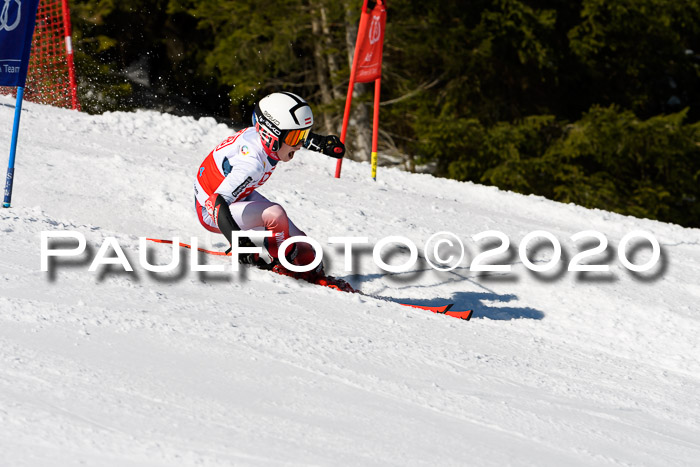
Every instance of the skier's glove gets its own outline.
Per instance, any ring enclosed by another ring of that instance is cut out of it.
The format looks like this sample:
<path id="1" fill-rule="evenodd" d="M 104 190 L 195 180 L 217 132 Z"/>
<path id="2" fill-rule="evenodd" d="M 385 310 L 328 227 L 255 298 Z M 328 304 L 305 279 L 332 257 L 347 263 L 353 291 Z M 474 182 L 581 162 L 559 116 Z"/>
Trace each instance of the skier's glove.
<path id="1" fill-rule="evenodd" d="M 249 264 L 259 266 L 265 262 L 260 260 L 258 254 L 252 253 L 239 253 L 238 258 L 238 262 L 241 264 Z M 242 237 L 238 237 L 238 244 L 239 248 L 245 247 L 247 248 L 256 246 L 249 237 L 244 237 L 240 236 Z M 230 246 L 225 252 L 226 255 L 229 255 L 233 249 Z"/>
<path id="2" fill-rule="evenodd" d="M 304 143 L 304 147 L 310 150 L 320 152 L 330 157 L 337 158 L 339 159 L 344 157 L 345 151 L 345 147 L 337 135 L 327 135 L 329 136 L 320 135 L 310 132 L 309 136 Z"/>

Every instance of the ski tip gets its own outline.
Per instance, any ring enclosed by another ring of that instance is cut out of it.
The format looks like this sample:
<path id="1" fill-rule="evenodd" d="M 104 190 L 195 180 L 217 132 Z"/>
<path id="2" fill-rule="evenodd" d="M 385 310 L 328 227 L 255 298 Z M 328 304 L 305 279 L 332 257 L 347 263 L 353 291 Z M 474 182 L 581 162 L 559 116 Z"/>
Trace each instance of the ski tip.
<path id="1" fill-rule="evenodd" d="M 471 319 L 472 314 L 472 310 L 467 310 L 469 311 L 454 311 L 446 312 L 445 315 L 452 317 L 457 318 L 468 321 Z"/>
<path id="2" fill-rule="evenodd" d="M 450 310 L 454 304 L 451 303 L 446 305 L 434 307 L 418 305 L 411 304 L 399 303 L 401 305 L 416 308 L 432 311 L 433 313 L 440 314 L 468 321 L 472 318 L 473 310 L 461 311 L 450 311 Z"/>

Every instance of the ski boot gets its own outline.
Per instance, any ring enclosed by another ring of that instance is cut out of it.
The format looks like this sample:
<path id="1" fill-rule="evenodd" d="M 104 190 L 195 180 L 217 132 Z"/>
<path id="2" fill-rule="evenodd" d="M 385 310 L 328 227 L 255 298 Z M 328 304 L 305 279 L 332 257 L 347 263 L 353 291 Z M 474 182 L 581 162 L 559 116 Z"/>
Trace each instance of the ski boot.
<path id="1" fill-rule="evenodd" d="M 276 264 L 272 267 L 272 271 L 282 275 L 288 276 L 314 284 L 332 288 L 340 291 L 352 293 L 357 292 L 350 284 L 343 280 L 332 276 L 326 276 L 322 265 L 320 265 L 314 270 L 303 272 L 294 272 L 289 270 L 283 266 L 277 261 L 275 261 Z"/>

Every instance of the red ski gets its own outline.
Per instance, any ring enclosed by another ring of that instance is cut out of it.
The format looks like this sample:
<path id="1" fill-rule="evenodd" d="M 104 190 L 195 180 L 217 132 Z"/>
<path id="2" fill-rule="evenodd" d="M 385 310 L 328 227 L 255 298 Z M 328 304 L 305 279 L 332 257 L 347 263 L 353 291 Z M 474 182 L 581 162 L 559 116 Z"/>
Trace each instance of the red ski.
<path id="1" fill-rule="evenodd" d="M 206 253 L 212 255 L 222 256 L 226 256 L 225 252 L 210 250 L 202 248 L 198 248 L 198 251 Z M 174 242 L 171 240 L 157 239 L 151 238 L 147 238 L 146 240 L 158 243 L 171 244 Z M 191 249 L 191 245 L 185 243 L 179 242 L 179 246 L 186 248 Z"/>
<path id="2" fill-rule="evenodd" d="M 454 304 L 449 304 L 442 306 L 433 307 L 427 306 L 416 305 L 400 303 L 401 305 L 428 310 L 432 312 L 466 320 L 470 320 L 473 312 L 473 310 L 461 311 L 449 311 Z"/>
<path id="3" fill-rule="evenodd" d="M 431 312 L 465 320 L 470 320 L 473 310 L 461 311 L 450 311 L 453 304 L 433 307 L 396 302 L 386 297 L 381 297 L 365 294 L 351 287 L 346 281 L 331 276 L 327 276 L 314 283 L 320 285 L 340 291 L 360 293 L 369 297 L 382 300 L 389 301 L 405 306 L 431 311 Z M 208 254 L 218 256 L 227 256 L 226 252 L 205 249 L 203 248 L 197 248 L 198 251 Z M 158 243 L 169 244 L 173 244 L 172 240 L 147 238 L 147 240 Z M 180 247 L 191 249 L 191 245 L 185 243 L 179 242 Z M 284 275 L 274 269 L 269 269 L 269 271 Z"/>

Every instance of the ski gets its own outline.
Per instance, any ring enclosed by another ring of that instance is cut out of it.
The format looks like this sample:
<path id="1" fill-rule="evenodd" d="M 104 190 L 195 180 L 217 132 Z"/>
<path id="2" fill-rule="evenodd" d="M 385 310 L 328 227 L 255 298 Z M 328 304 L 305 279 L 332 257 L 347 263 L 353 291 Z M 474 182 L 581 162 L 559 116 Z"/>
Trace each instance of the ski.
<path id="1" fill-rule="evenodd" d="M 225 252 L 210 250 L 202 248 L 198 248 L 197 247 L 198 251 L 212 255 L 221 256 L 226 256 Z M 158 243 L 169 244 L 173 244 L 173 240 L 169 240 L 150 238 L 146 238 L 146 240 Z M 184 248 L 191 249 L 191 245 L 185 243 L 179 242 L 179 246 Z"/>
<path id="2" fill-rule="evenodd" d="M 452 317 L 469 321 L 474 310 L 460 311 L 451 311 L 452 303 L 441 306 L 426 306 L 397 302 L 387 297 L 383 297 L 366 294 L 349 286 L 345 281 L 327 275 L 322 282 L 324 283 L 314 284 L 341 291 L 346 291 L 342 285 L 348 286 L 353 292 L 361 294 L 368 297 L 400 304 L 400 305 L 420 309 L 427 310 L 437 314 L 441 314 Z M 216 256 L 228 256 L 225 252 L 207 249 L 199 247 L 196 249 L 200 252 Z M 165 244 L 173 244 L 172 240 L 159 239 L 153 238 L 147 238 L 148 241 Z M 184 248 L 191 249 L 191 245 L 182 242 L 178 242 L 179 246 Z M 271 269 L 267 270 L 281 275 L 285 275 Z"/>
<path id="3" fill-rule="evenodd" d="M 428 310 L 434 313 L 440 314 L 466 320 L 470 320 L 473 314 L 473 310 L 461 311 L 450 311 L 450 308 L 455 304 L 449 304 L 442 306 L 433 307 L 400 303 L 401 305 L 408 306 L 416 308 Z"/>

